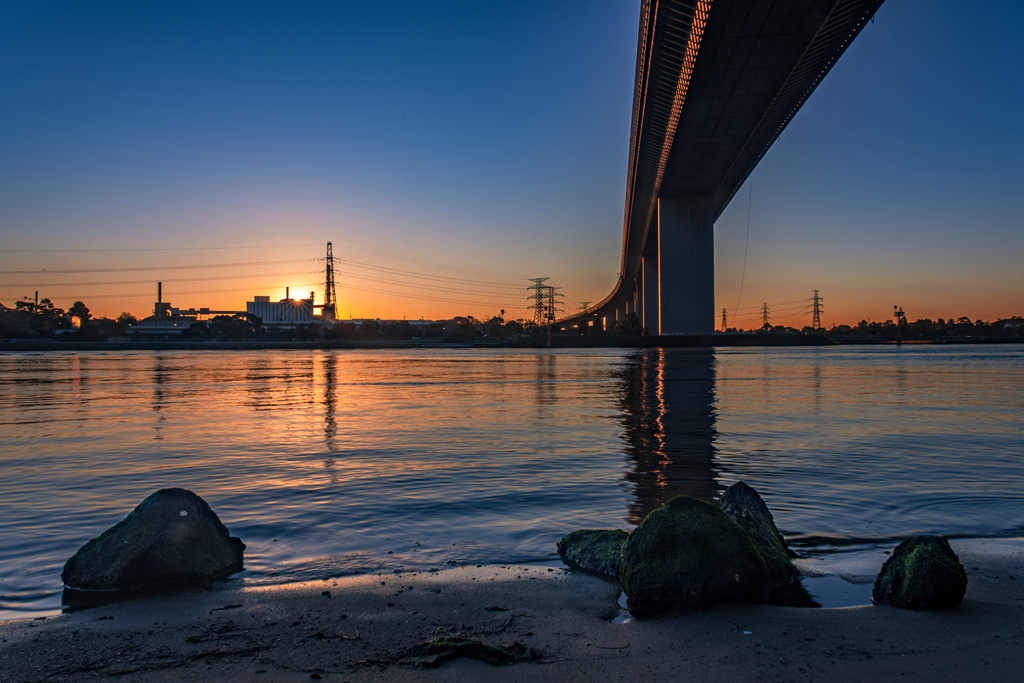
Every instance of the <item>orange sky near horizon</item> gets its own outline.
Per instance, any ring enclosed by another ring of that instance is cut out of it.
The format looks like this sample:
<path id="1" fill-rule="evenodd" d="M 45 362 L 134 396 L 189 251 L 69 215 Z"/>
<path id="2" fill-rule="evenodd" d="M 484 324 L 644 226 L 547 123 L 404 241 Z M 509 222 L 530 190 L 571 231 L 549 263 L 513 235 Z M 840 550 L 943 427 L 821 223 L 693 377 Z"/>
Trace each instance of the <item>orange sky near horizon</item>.
<path id="1" fill-rule="evenodd" d="M 307 296 L 322 303 L 326 242 L 333 242 L 339 318 L 446 319 L 455 316 L 529 318 L 529 278 L 547 277 L 563 297 L 563 314 L 608 296 L 618 279 L 635 70 L 638 3 L 603 0 L 455 5 L 396 1 L 388 16 L 358 3 L 297 4 L 82 3 L 0 3 L 0 55 L 12 68 L 0 70 L 0 90 L 15 106 L 0 108 L 0 302 L 9 307 L 38 293 L 65 309 L 81 299 L 96 316 L 151 315 L 159 281 L 171 306 L 241 311 L 254 296 Z M 952 0 L 886 2 L 814 92 L 715 223 L 715 329 L 725 311 L 729 327 L 760 328 L 765 303 L 771 323 L 800 328 L 811 323 L 810 300 L 815 289 L 823 299 L 825 326 L 891 319 L 894 304 L 912 320 L 966 317 L 988 321 L 1024 314 L 1024 128 L 1019 124 L 1024 105 L 1024 44 L 1017 35 L 1024 4 L 984 3 L 967 14 Z"/>
<path id="2" fill-rule="evenodd" d="M 194 264 L 187 255 L 164 252 L 144 255 L 150 264 L 145 271 L 49 274 L 56 270 L 118 270 L 138 267 L 123 265 L 143 257 L 104 253 L 95 257 L 47 254 L 46 262 L 66 266 L 40 269 L 37 275 L 21 275 L 29 299 L 35 291 L 67 310 L 75 300 L 83 300 L 95 316 L 113 318 L 126 311 L 140 318 L 152 314 L 157 295 L 157 282 L 162 282 L 163 300 L 181 309 L 206 307 L 212 310 L 243 311 L 255 295 L 284 299 L 287 287 L 291 298 L 306 298 L 312 291 L 317 304 L 324 302 L 323 250 L 309 243 L 299 246 L 242 249 L 251 258 L 239 258 L 237 251 L 218 251 Z M 492 270 L 354 253 L 350 262 L 334 251 L 338 318 L 445 319 L 463 314 L 486 320 L 504 310 L 506 319 L 530 318 L 527 277 L 492 274 L 507 270 L 499 261 Z M 901 306 L 909 320 L 966 317 L 990 321 L 1024 314 L 1024 302 L 1010 293 L 981 300 L 957 280 L 923 279 L 907 271 L 886 279 L 872 278 L 837 288 L 834 276 L 819 288 L 825 326 L 892 319 L 893 306 Z M 721 328 L 721 311 L 724 307 L 729 327 L 760 328 L 764 303 L 768 305 L 770 322 L 799 328 L 810 324 L 813 290 L 819 281 L 805 276 L 780 279 L 750 256 L 739 306 L 739 269 L 718 266 L 715 329 Z M 589 299 L 593 303 L 614 284 L 606 271 L 563 287 L 566 310 Z M 19 297 L 7 297 L 0 301 L 11 308 Z M 552 276 L 551 283 L 560 286 L 560 279 Z"/>

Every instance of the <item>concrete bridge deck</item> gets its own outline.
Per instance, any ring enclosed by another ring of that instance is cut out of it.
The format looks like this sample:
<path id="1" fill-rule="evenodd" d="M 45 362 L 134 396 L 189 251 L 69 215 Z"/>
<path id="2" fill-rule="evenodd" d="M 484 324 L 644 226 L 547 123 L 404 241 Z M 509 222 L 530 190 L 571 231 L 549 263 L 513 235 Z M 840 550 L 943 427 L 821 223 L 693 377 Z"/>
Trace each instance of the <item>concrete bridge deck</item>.
<path id="1" fill-rule="evenodd" d="M 710 334 L 714 329 L 714 222 L 767 151 L 884 0 L 642 0 L 640 18 L 620 276 L 615 288 L 604 300 L 589 309 L 558 321 L 558 328 L 625 320 L 630 313 L 652 334 Z"/>

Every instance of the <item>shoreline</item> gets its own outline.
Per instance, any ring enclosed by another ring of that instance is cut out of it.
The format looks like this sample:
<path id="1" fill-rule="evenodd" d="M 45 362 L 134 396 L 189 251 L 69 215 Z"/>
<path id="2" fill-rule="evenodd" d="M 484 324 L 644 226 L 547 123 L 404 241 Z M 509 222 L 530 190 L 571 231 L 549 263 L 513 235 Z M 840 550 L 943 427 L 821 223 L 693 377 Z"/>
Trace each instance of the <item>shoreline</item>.
<path id="1" fill-rule="evenodd" d="M 0 352 L 121 351 L 211 351 L 319 349 L 370 350 L 450 349 L 471 350 L 548 349 L 659 348 L 687 348 L 863 346 L 980 346 L 1024 344 L 1022 339 L 990 340 L 904 340 L 902 344 L 892 340 L 872 339 L 832 339 L 818 335 L 750 334 L 716 334 L 705 335 L 658 337 L 554 337 L 550 348 L 542 341 L 529 341 L 502 343 L 480 341 L 446 342 L 439 340 L 379 340 L 369 341 L 347 340 L 317 341 L 71 341 L 20 339 L 0 340 Z"/>
<path id="2" fill-rule="evenodd" d="M 495 681 L 683 678 L 708 681 L 829 679 L 839 681 L 901 676 L 914 680 L 962 680 L 982 673 L 987 680 L 1017 680 L 1024 641 L 1024 551 L 1018 542 L 993 541 L 955 544 L 970 579 L 963 604 L 951 610 L 921 612 L 878 606 L 815 609 L 729 603 L 692 613 L 623 621 L 617 585 L 605 579 L 550 566 L 519 565 L 469 566 L 432 571 L 373 574 L 274 586 L 256 586 L 144 598 L 52 617 L 0 622 L 0 681 L 93 681 L 115 676 L 144 683 L 177 680 L 274 681 L 318 680 L 357 681 L 488 679 Z M 432 669 L 422 664 L 430 659 L 411 649 L 434 638 L 467 638 L 498 647 L 517 647 L 522 661 L 501 667 L 462 657 Z"/>

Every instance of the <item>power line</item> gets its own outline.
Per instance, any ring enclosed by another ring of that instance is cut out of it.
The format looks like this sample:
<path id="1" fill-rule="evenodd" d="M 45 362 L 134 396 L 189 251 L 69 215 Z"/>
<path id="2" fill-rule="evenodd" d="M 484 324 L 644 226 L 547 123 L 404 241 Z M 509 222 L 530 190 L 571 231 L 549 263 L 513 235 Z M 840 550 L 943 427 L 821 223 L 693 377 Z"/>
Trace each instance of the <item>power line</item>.
<path id="1" fill-rule="evenodd" d="M 115 281 L 57 283 L 39 282 L 28 284 L 0 284 L 0 288 L 72 287 L 91 286 L 110 286 L 148 284 L 156 282 L 155 278 L 145 280 Z M 214 281 L 260 277 L 259 275 L 243 274 L 235 275 L 161 279 L 162 282 L 191 282 Z M 271 273 L 275 277 L 287 277 L 314 274 L 321 271 L 297 271 L 286 273 Z"/>
<path id="2" fill-rule="evenodd" d="M 457 287 L 448 291 L 486 291 L 489 295 L 518 296 L 524 291 L 521 287 L 513 292 L 507 288 L 497 287 L 478 286 L 469 288 L 458 282 L 451 283 L 444 280 L 435 280 L 427 279 L 423 282 L 410 281 L 363 274 L 347 270 L 337 271 L 339 275 L 360 280 L 365 280 L 418 288 L 435 288 L 439 286 L 450 285 Z"/>
<path id="3" fill-rule="evenodd" d="M 152 292 L 143 292 L 136 294 L 106 294 L 76 295 L 73 297 L 66 297 L 84 301 L 96 299 L 140 299 L 147 298 L 152 299 Z M 200 295 L 222 293 L 251 292 L 251 288 L 236 288 L 234 289 L 221 289 L 215 290 L 205 289 L 201 290 L 181 291 L 170 292 L 172 296 L 195 295 Z M 294 287 L 314 287 L 320 283 L 314 282 L 312 283 L 299 283 Z"/>
<path id="4" fill-rule="evenodd" d="M 747 177 L 748 191 L 748 206 L 747 225 L 744 252 L 743 264 L 741 274 L 741 278 L 737 300 L 734 312 L 734 318 L 739 307 L 741 300 L 747 262 L 747 258 L 749 242 L 751 219 L 752 191 L 752 174 Z"/>
<path id="5" fill-rule="evenodd" d="M 286 245 L 264 245 L 185 247 L 120 248 L 10 248 L 3 250 L 7 253 L 108 253 L 182 251 L 203 251 L 226 250 L 235 251 L 257 249 L 274 249 L 279 250 L 285 247 L 290 248 L 317 246 L 321 243 L 308 243 L 302 244 L 290 243 Z"/>
<path id="6" fill-rule="evenodd" d="M 437 275 L 382 266 L 354 261 L 347 259 L 338 259 L 343 262 L 351 265 L 381 272 L 396 274 L 423 279 L 436 280 L 488 286 L 497 288 L 514 289 L 518 291 L 522 291 L 523 287 L 517 284 L 503 283 L 492 281 L 488 281 Z"/>
<path id="7" fill-rule="evenodd" d="M 51 270 L 45 269 L 26 271 L 0 271 L 0 275 L 37 275 L 41 273 L 54 274 L 73 274 L 154 271 L 202 269 L 275 265 L 318 261 L 319 259 L 304 258 L 306 259 L 298 259 L 212 264 L 161 266 L 150 266 L 119 268 L 73 269 L 65 269 Z"/>
<path id="8" fill-rule="evenodd" d="M 509 306 L 506 304 L 495 302 L 489 302 L 471 301 L 452 299 L 441 297 L 430 297 L 424 296 L 363 287 L 346 286 L 345 290 L 374 293 L 428 301 L 446 303 L 453 303 L 477 306 L 485 306 L 502 307 L 518 309 L 522 309 L 522 306 Z"/>
<path id="9" fill-rule="evenodd" d="M 509 273 L 483 269 L 455 266 L 417 259 L 396 256 L 393 254 L 349 248 L 348 251 L 386 257 L 392 259 L 453 270 L 480 273 L 490 275 L 498 275 L 505 276 L 517 279 L 525 279 L 522 274 Z"/>
<path id="10" fill-rule="evenodd" d="M 338 274 L 358 280 L 396 285 L 404 287 L 412 287 L 418 289 L 423 289 L 456 293 L 472 294 L 484 288 L 471 289 L 446 287 L 414 282 L 409 282 L 356 274 L 346 271 L 338 271 Z M 501 292 L 497 292 L 485 291 L 479 295 L 494 296 L 504 294 Z M 345 288 L 349 288 L 348 282 L 343 281 L 341 285 Z M 522 298 L 517 296 L 517 299 Z"/>

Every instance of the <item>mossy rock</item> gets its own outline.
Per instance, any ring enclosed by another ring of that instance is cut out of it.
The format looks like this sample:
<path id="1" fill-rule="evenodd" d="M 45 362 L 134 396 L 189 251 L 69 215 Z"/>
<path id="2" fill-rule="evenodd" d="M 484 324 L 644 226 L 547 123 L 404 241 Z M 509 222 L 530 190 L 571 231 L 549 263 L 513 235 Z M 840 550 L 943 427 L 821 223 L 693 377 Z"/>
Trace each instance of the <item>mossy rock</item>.
<path id="1" fill-rule="evenodd" d="M 165 585 L 217 579 L 242 569 L 244 545 L 238 538 L 230 536 L 228 530 L 204 500 L 190 491 L 178 488 L 159 490 L 145 499 L 124 519 L 80 548 L 65 564 L 61 577 L 67 587 L 79 590 L 126 591 Z"/>
<path id="2" fill-rule="evenodd" d="M 581 529 L 568 534 L 558 542 L 557 549 L 567 566 L 618 580 L 622 546 L 628 535 L 626 531 L 615 529 Z"/>
<path id="3" fill-rule="evenodd" d="M 718 506 L 687 496 L 677 496 L 649 514 L 628 536 L 622 548 L 620 578 L 629 611 L 636 617 L 648 616 L 667 609 L 693 610 L 720 602 L 740 600 L 763 603 L 767 597 L 767 567 L 747 533 Z"/>
<path id="4" fill-rule="evenodd" d="M 765 563 L 768 573 L 768 586 L 771 591 L 799 581 L 800 573 L 791 560 L 792 555 L 776 525 L 769 509 L 755 489 L 741 481 L 727 488 L 718 501 L 718 505 L 741 527 L 748 533 Z"/>
<path id="5" fill-rule="evenodd" d="M 967 575 L 957 556 L 951 548 L 946 538 L 935 536 L 921 536 L 908 539 L 899 544 L 883 565 L 873 587 L 872 598 L 875 603 L 914 609 L 937 609 L 953 607 L 961 603 L 967 587 Z"/>

